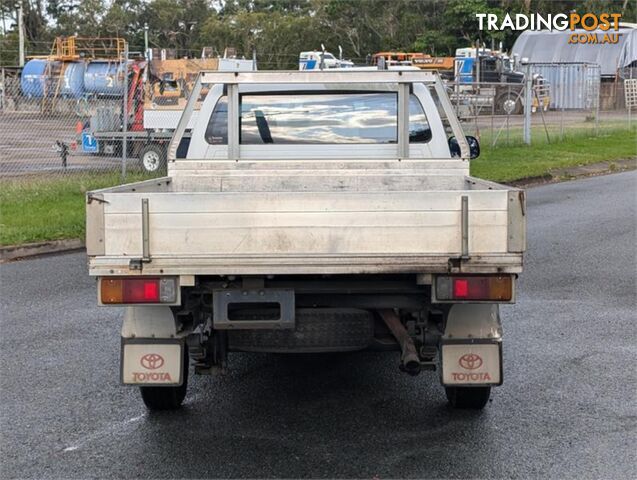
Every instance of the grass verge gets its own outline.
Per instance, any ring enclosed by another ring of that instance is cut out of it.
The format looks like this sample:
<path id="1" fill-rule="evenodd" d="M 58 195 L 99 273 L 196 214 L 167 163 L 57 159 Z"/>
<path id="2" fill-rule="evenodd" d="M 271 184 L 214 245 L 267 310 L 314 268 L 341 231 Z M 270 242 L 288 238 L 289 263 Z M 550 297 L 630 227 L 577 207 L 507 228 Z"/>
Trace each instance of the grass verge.
<path id="1" fill-rule="evenodd" d="M 567 137 L 562 141 L 549 144 L 544 141 L 538 141 L 529 146 L 524 145 L 484 147 L 480 157 L 471 162 L 471 175 L 499 182 L 505 182 L 547 175 L 553 170 L 562 168 L 580 166 L 600 162 L 617 160 L 637 157 L 637 128 L 630 130 L 626 129 L 601 132 L 597 137 L 577 134 Z"/>
<path id="2" fill-rule="evenodd" d="M 116 173 L 69 174 L 63 178 L 4 180 L 0 181 L 0 245 L 11 245 L 71 238 L 84 238 L 85 224 L 85 192 L 116 185 L 121 183 L 121 177 Z M 136 181 L 145 178 L 140 174 L 129 175 L 128 181 Z"/>
<path id="3" fill-rule="evenodd" d="M 85 211 L 84 196 L 87 191 L 112 186 L 121 183 L 119 175 L 115 173 L 87 174 L 83 173 L 50 179 L 6 180 L 0 181 L 0 246 L 70 238 L 84 238 L 85 222 Z M 636 128 L 631 131 L 624 129 L 604 132 L 595 138 L 585 134 L 576 134 L 556 143 L 548 144 L 539 140 L 531 146 L 518 145 L 491 147 L 484 137 L 481 157 L 471 162 L 471 175 L 499 182 L 505 182 L 546 175 L 555 169 L 637 157 Z M 127 183 L 147 178 L 141 174 L 129 175 Z"/>

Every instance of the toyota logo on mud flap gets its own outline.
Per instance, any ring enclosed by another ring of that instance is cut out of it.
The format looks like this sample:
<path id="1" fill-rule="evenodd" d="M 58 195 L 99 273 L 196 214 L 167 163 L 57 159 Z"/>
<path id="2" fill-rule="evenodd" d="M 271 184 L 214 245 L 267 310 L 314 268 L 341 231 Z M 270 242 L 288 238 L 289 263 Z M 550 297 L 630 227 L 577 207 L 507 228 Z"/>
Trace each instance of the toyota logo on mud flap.
<path id="1" fill-rule="evenodd" d="M 162 356 L 158 354 L 153 353 L 149 353 L 141 357 L 140 364 L 145 368 L 150 370 L 154 370 L 159 368 L 163 366 L 164 360 Z"/>
<path id="2" fill-rule="evenodd" d="M 468 353 L 463 355 L 459 359 L 459 365 L 463 368 L 469 370 L 474 370 L 482 366 L 483 362 L 482 358 L 478 355 L 473 353 Z"/>

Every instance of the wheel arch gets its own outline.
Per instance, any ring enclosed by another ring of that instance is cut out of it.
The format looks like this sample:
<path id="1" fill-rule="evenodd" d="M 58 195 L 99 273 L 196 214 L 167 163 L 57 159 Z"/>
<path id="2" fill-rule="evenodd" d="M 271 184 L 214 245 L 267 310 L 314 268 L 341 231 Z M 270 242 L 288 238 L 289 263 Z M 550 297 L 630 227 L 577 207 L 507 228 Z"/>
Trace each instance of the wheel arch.
<path id="1" fill-rule="evenodd" d="M 125 338 L 177 338 L 177 324 L 171 308 L 167 306 L 132 306 L 126 308 L 121 332 L 121 336 Z"/>
<path id="2" fill-rule="evenodd" d="M 468 338 L 479 339 L 501 340 L 502 336 L 502 326 L 499 311 L 499 305 L 495 304 L 453 304 L 447 315 L 443 339 L 464 339 Z"/>

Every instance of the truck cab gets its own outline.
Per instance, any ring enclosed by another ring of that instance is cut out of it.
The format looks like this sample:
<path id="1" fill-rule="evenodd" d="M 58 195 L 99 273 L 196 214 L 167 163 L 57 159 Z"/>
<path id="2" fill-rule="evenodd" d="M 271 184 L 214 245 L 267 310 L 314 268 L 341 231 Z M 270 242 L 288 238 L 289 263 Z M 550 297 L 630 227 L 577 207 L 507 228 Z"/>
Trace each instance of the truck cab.
<path id="1" fill-rule="evenodd" d="M 498 52 L 493 52 L 489 49 L 479 49 L 477 53 L 475 48 L 462 48 L 456 50 L 455 68 L 457 80 L 461 83 L 469 84 L 477 82 L 483 83 L 522 83 L 524 79 L 524 73 L 513 70 L 509 57 Z"/>
<path id="2" fill-rule="evenodd" d="M 478 112 L 490 113 L 498 115 L 522 114 L 523 109 L 525 90 L 525 73 L 515 70 L 514 64 L 509 57 L 501 52 L 483 48 L 461 48 L 456 50 L 454 73 L 455 78 L 454 97 L 456 104 L 460 101 L 473 106 Z M 550 86 L 541 75 L 533 74 L 531 89 L 531 111 L 535 113 L 539 109 L 546 111 L 550 103 Z"/>
<path id="3" fill-rule="evenodd" d="M 241 97 L 241 143 L 242 157 L 255 159 L 294 155 L 299 158 L 362 158 L 369 156 L 391 158 L 395 157 L 396 125 L 390 121 L 396 117 L 396 95 L 391 92 L 338 92 L 317 84 L 301 85 L 278 86 L 241 85 L 238 92 Z M 409 122 L 410 154 L 424 158 L 442 158 L 450 156 L 447 136 L 433 100 L 424 85 L 415 85 L 409 97 Z M 228 116 L 227 95 L 223 85 L 215 85 L 210 91 L 199 113 L 210 121 L 196 123 L 187 155 L 188 159 L 215 159 L 228 158 Z"/>
<path id="4" fill-rule="evenodd" d="M 87 193 L 87 250 L 90 274 L 98 278 L 98 304 L 123 308 L 121 380 L 124 385 L 137 386 L 148 409 L 178 409 L 186 395 L 189 375 L 217 373 L 232 368 L 231 352 L 324 353 L 384 350 L 404 374 L 426 376 L 443 384 L 449 403 L 456 408 L 484 408 L 493 387 L 502 384 L 502 326 L 498 305 L 514 303 L 525 244 L 525 199 L 521 190 L 470 177 L 469 162 L 480 152 L 476 139 L 464 135 L 439 77 L 426 71 L 330 71 L 304 72 L 201 72 L 169 147 L 167 177 Z M 175 153 L 189 125 L 193 130 L 185 159 Z M 202 88 L 209 90 L 193 124 L 192 113 Z"/>

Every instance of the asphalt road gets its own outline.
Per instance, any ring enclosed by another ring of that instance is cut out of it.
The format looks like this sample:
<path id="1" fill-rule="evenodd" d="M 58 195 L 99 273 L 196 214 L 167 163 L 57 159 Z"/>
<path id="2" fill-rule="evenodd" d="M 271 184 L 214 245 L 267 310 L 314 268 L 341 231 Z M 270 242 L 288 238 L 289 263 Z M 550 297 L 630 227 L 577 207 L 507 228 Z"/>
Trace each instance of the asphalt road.
<path id="1" fill-rule="evenodd" d="M 232 372 L 224 378 L 194 376 L 185 407 L 177 413 L 147 414 L 135 389 L 118 386 L 120 310 L 95 307 L 95 282 L 87 277 L 83 254 L 63 255 L 1 265 L 1 295 L 0 474 L 1 478 L 184 477 L 432 477 L 634 478 L 637 473 L 636 342 L 636 239 L 637 171 L 530 189 L 528 193 L 529 251 L 516 305 L 503 308 L 505 335 L 505 382 L 482 413 L 449 410 L 434 372 L 411 378 L 397 371 L 397 354 L 356 354 L 307 358 L 261 355 L 231 356 Z"/>

